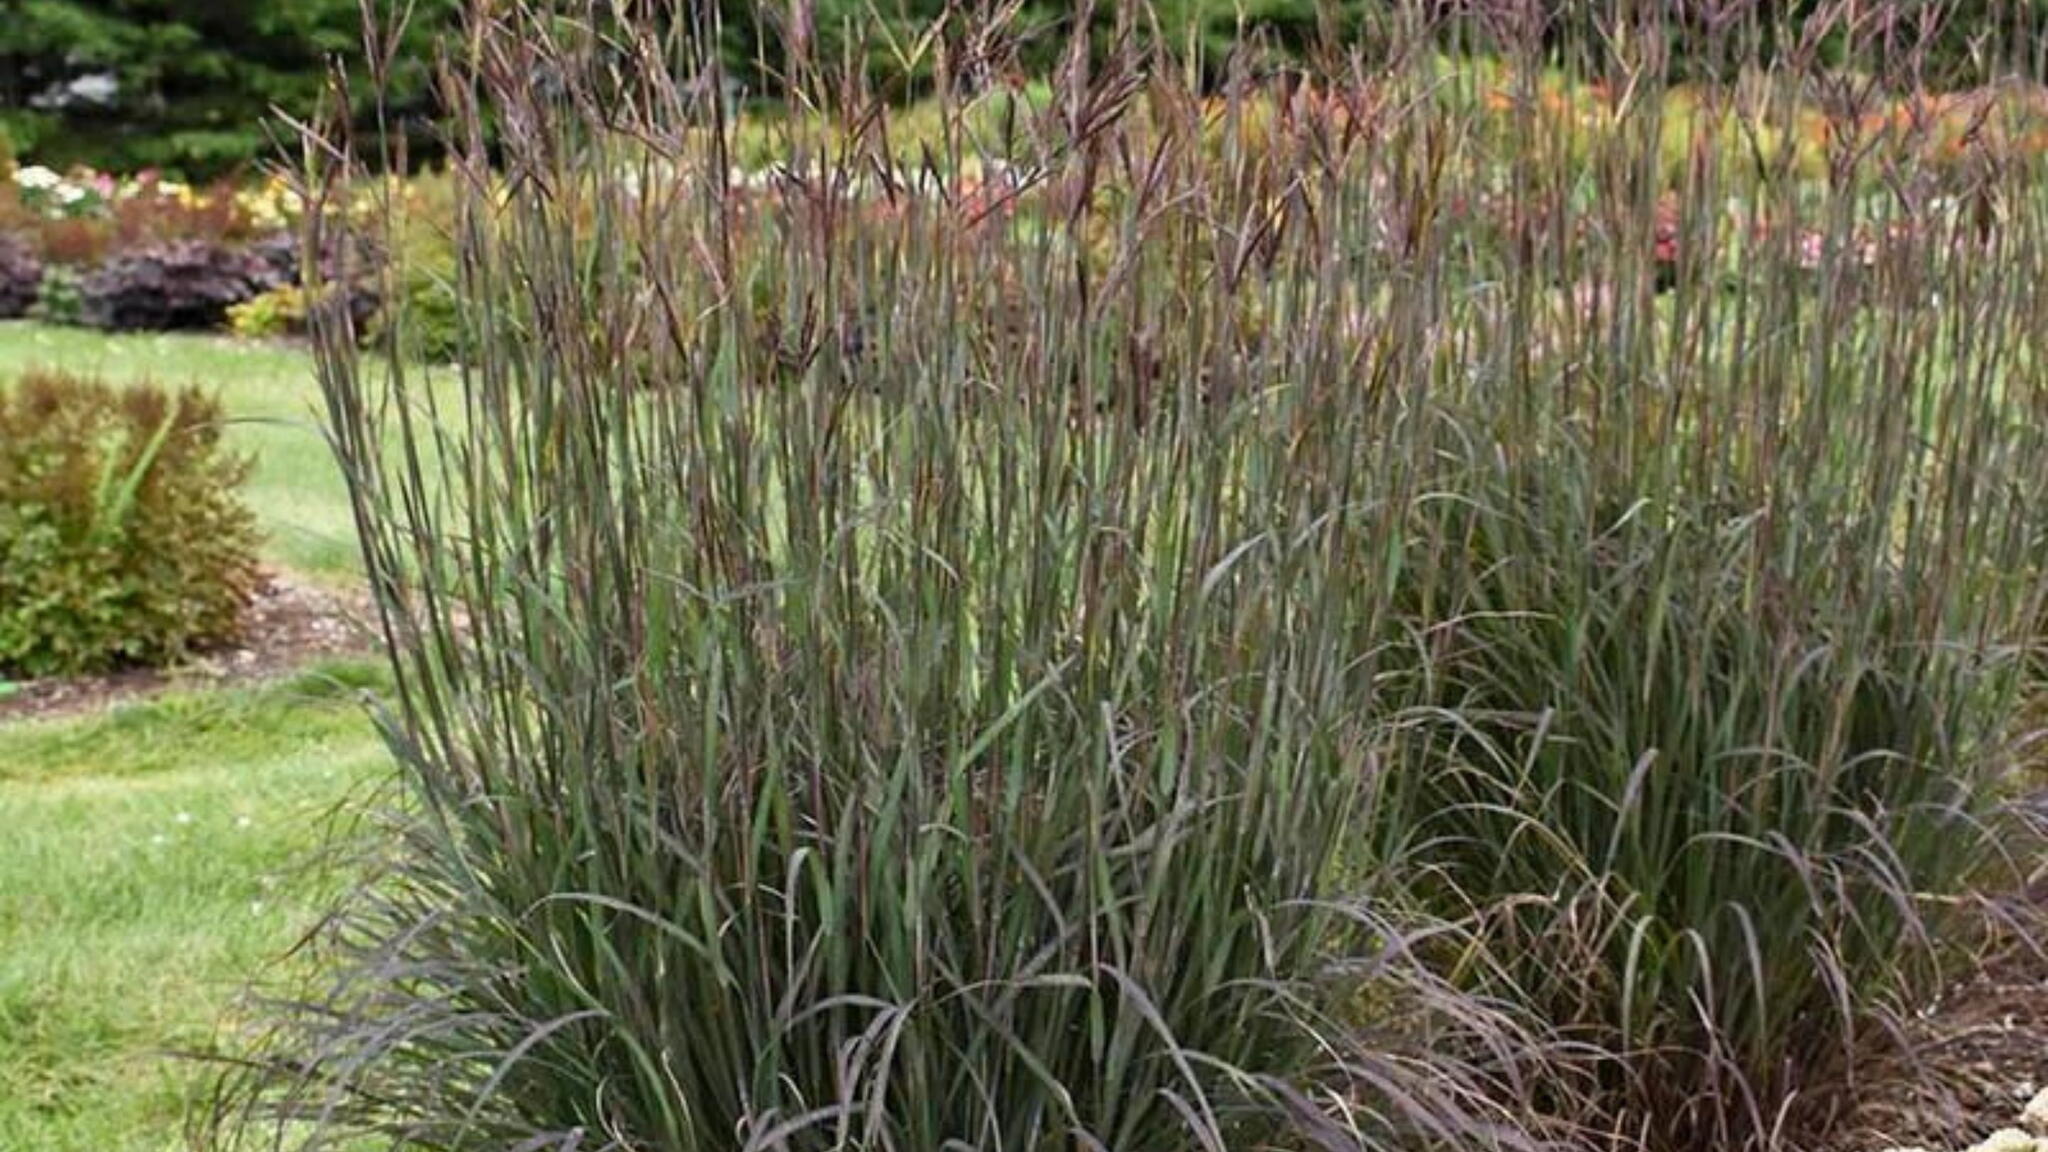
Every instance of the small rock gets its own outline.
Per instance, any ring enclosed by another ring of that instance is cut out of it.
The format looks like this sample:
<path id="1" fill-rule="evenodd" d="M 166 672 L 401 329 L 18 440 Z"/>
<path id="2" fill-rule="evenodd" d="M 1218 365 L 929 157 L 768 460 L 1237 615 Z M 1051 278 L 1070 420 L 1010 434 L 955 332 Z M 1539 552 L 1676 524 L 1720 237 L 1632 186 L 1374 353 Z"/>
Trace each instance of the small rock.
<path id="1" fill-rule="evenodd" d="M 2035 1137 L 2027 1132 L 2013 1128 L 2005 1128 L 1995 1132 L 1973 1148 L 1970 1152 L 2038 1152 L 2039 1145 Z"/>
<path id="2" fill-rule="evenodd" d="M 2048 1089 L 2043 1089 L 2034 1096 L 2025 1107 L 2021 1116 L 2021 1125 L 2028 1131 L 2040 1136 L 2048 1136 Z"/>

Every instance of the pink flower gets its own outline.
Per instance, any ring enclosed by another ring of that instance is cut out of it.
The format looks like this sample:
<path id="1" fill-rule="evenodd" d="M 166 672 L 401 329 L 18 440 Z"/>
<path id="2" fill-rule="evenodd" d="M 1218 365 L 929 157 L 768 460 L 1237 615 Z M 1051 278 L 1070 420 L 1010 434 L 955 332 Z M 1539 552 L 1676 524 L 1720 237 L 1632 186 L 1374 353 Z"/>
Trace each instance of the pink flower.
<path id="1" fill-rule="evenodd" d="M 1814 270 L 1820 268 L 1825 250 L 1825 237 L 1818 231 L 1811 229 L 1803 229 L 1799 235 L 1796 252 L 1796 259 L 1798 266 L 1805 270 Z"/>

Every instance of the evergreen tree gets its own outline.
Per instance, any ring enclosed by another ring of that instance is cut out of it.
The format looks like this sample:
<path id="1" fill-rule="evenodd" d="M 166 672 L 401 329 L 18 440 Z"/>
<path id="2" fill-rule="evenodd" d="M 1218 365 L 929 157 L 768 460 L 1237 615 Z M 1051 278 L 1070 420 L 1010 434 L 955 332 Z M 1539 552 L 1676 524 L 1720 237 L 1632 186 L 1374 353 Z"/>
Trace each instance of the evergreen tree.
<path id="1" fill-rule="evenodd" d="M 326 81 L 326 62 L 337 55 L 361 69 L 363 38 L 358 0 L 0 0 L 0 113 L 23 149 L 45 163 L 88 162 L 112 168 L 162 167 L 200 178 L 265 159 L 272 148 L 265 130 L 273 108 L 304 116 L 312 110 Z M 420 0 L 395 70 L 396 112 L 414 117 L 425 111 L 435 32 L 449 26 L 460 0 Z"/>

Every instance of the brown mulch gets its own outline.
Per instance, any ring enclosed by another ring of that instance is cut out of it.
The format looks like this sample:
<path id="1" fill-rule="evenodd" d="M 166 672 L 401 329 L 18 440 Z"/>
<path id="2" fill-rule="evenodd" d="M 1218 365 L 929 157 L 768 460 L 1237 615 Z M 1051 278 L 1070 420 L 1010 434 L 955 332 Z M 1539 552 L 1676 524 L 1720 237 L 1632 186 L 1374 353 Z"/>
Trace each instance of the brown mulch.
<path id="1" fill-rule="evenodd" d="M 258 681 L 282 676 L 323 658 L 370 653 L 375 650 L 366 597 L 317 588 L 282 574 L 267 572 L 245 615 L 241 635 L 232 643 L 199 652 L 186 662 L 170 669 L 133 669 L 102 675 L 43 679 L 27 682 L 0 699 L 0 722 L 75 714 L 172 689 Z"/>

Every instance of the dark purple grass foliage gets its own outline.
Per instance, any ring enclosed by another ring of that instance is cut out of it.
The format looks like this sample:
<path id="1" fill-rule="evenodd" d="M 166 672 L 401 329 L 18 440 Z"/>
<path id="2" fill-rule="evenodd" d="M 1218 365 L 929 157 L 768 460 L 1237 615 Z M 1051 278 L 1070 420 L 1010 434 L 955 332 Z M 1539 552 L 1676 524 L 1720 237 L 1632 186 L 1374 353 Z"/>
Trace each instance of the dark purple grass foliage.
<path id="1" fill-rule="evenodd" d="M 1932 133 L 1831 134 L 1818 172 L 1786 147 L 1821 92 L 1844 127 L 1922 79 L 1902 25 L 1734 14 L 1713 29 L 1723 72 L 1673 94 L 1668 28 L 1630 4 L 1569 53 L 1533 25 L 1394 8 L 1375 35 L 1278 93 L 1239 59 L 1220 92 L 1193 91 L 1129 8 L 1129 37 L 1075 45 L 1043 90 L 989 88 L 996 13 L 955 11 L 927 39 L 936 117 L 893 112 L 832 61 L 800 61 L 780 117 L 739 121 L 688 7 L 480 6 L 448 69 L 463 349 L 460 410 L 437 405 L 397 326 L 368 351 L 339 305 L 314 318 L 323 387 L 398 678 L 386 723 L 404 787 L 376 873 L 317 941 L 330 983 L 277 1013 L 210 1130 L 257 1145 L 561 1149 L 1177 1149 L 1618 1146 L 1656 1151 L 1822 1147 L 1858 1066 L 1888 1056 L 1897 1020 L 1974 963 L 2038 855 L 2014 768 L 2039 589 L 2047 201 L 2035 157 L 2001 150 L 1934 178 Z M 375 142 L 309 139 L 310 250 L 351 252 L 342 198 Z M 1556 116 L 1561 63 L 1598 114 Z M 1694 135 L 1673 166 L 1664 124 L 1682 112 Z M 737 171 L 765 131 L 775 166 Z"/>

